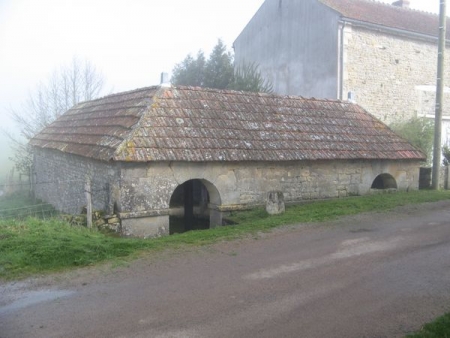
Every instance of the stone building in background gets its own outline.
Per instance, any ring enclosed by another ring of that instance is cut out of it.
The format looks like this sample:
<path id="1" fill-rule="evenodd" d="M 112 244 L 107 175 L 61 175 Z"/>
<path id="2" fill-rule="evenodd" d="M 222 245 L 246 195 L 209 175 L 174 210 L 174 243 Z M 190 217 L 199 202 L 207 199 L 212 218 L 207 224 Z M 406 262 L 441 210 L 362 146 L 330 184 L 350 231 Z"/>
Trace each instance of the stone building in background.
<path id="1" fill-rule="evenodd" d="M 265 205 L 268 197 L 276 191 L 277 201 L 295 203 L 307 200 L 362 195 L 385 189 L 418 190 L 420 162 L 424 160 L 424 155 L 359 106 L 347 102 L 186 87 L 161 87 L 157 86 L 121 93 L 79 104 L 68 111 L 29 142 L 34 148 L 34 189 L 37 197 L 54 205 L 58 210 L 75 213 L 80 211 L 86 203 L 84 187 L 87 179 L 91 182 L 93 207 L 120 216 L 123 234 L 148 237 L 162 235 L 195 227 L 195 222 L 201 222 L 205 228 L 223 225 L 223 216 L 229 212 Z"/>
<path id="2" fill-rule="evenodd" d="M 257 63 L 263 76 L 272 81 L 275 93 L 281 94 L 344 100 L 352 99 L 378 118 L 387 123 L 419 116 L 434 118 L 435 91 L 437 62 L 437 42 L 439 31 L 439 19 L 438 15 L 410 9 L 408 0 L 395 1 L 392 5 L 368 0 L 266 0 L 236 40 L 234 44 L 236 67 L 246 63 Z M 446 88 L 445 94 L 443 140 L 445 144 L 450 142 L 447 124 L 450 117 L 450 89 Z M 446 58 L 445 78 L 450 79 L 450 58 Z M 447 27 L 447 38 L 450 38 L 450 22 Z"/>

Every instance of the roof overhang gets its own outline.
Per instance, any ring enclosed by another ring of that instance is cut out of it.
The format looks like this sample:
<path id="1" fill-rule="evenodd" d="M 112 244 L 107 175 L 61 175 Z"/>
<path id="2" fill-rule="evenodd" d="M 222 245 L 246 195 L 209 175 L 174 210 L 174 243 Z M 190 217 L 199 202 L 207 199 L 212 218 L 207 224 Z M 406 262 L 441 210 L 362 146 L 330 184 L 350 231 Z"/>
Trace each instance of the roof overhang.
<path id="1" fill-rule="evenodd" d="M 390 27 L 372 23 L 367 22 L 345 17 L 342 16 L 339 22 L 342 26 L 348 23 L 355 27 L 359 27 L 371 30 L 376 31 L 407 38 L 424 41 L 435 43 L 439 42 L 438 41 L 438 37 L 401 29 Z M 446 39 L 446 45 L 450 46 L 450 40 Z"/>

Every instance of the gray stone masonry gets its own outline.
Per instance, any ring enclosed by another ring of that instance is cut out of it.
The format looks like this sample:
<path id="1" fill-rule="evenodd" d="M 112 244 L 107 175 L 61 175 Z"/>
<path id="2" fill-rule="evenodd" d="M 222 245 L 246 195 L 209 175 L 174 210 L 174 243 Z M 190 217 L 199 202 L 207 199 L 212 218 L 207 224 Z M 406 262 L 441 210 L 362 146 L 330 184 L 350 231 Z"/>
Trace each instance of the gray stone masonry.
<path id="1" fill-rule="evenodd" d="M 282 191 L 286 204 L 307 200 L 363 195 L 370 193 L 372 183 L 379 174 L 388 173 L 394 177 L 400 190 L 418 190 L 419 162 L 409 161 L 318 161 L 316 162 L 270 163 L 265 162 L 261 163 L 252 162 L 248 163 L 157 163 L 137 165 L 121 168 L 120 211 L 123 216 L 143 217 L 168 215 L 170 199 L 176 187 L 191 179 L 200 179 L 206 186 L 210 196 L 210 208 L 226 211 L 249 208 L 256 205 L 265 205 L 267 192 L 272 191 Z"/>
<path id="2" fill-rule="evenodd" d="M 423 40 L 412 39 L 399 35 L 392 35 L 349 25 L 345 27 L 344 42 L 344 58 L 343 91 L 345 95 L 352 90 L 356 96 L 356 102 L 385 123 L 403 120 L 418 116 L 434 114 L 437 59 L 437 43 Z M 450 115 L 450 91 L 446 90 L 444 97 L 444 115 Z M 445 78 L 450 78 L 450 58 L 446 58 L 445 73 Z M 446 48 L 449 55 L 450 48 Z"/>
<path id="3" fill-rule="evenodd" d="M 84 188 L 87 178 L 91 180 L 92 200 L 94 210 L 103 210 L 108 213 L 113 213 L 114 194 L 114 188 L 118 179 L 118 167 L 108 163 L 89 159 L 82 157 L 68 154 L 57 151 L 35 148 L 34 157 L 34 168 L 35 196 L 40 199 L 51 204 L 58 210 L 67 213 L 75 214 L 80 213 L 83 207 L 86 206 L 86 200 Z"/>
<path id="4" fill-rule="evenodd" d="M 247 209 L 257 206 L 265 206 L 268 192 L 278 192 L 284 198 L 284 202 L 290 204 L 307 200 L 333 198 L 370 194 L 373 181 L 379 175 L 387 173 L 394 177 L 399 191 L 418 190 L 419 176 L 419 163 L 415 161 L 321 161 L 264 162 L 216 162 L 208 163 L 186 162 L 154 162 L 141 164 L 118 162 L 111 163 L 96 161 L 55 151 L 35 149 L 36 197 L 52 204 L 59 210 L 68 213 L 79 213 L 86 204 L 84 186 L 87 176 L 92 180 L 92 197 L 94 210 L 103 210 L 109 215 L 116 211 L 121 221 L 122 233 L 130 236 L 151 237 L 166 235 L 169 231 L 170 199 L 176 188 L 188 180 L 198 180 L 207 188 L 209 199 L 207 208 L 210 218 L 211 227 L 222 225 L 222 215 L 230 211 Z"/>

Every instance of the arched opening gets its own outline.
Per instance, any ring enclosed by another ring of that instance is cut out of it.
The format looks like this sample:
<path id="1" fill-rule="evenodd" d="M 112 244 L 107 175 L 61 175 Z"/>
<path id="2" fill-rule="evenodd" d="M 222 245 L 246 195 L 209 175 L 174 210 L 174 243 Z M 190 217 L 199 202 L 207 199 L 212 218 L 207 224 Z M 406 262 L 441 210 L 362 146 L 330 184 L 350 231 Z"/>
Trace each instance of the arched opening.
<path id="1" fill-rule="evenodd" d="M 397 189 L 397 184 L 395 178 L 389 174 L 385 173 L 385 174 L 378 175 L 373 182 L 371 189 L 383 190 L 388 189 Z"/>
<path id="2" fill-rule="evenodd" d="M 214 208 L 220 204 L 220 196 L 216 186 L 205 180 L 193 179 L 185 182 L 177 187 L 174 191 L 170 199 L 169 226 L 169 230 L 170 234 L 181 233 L 192 230 L 204 230 L 221 223 L 221 214 Z"/>

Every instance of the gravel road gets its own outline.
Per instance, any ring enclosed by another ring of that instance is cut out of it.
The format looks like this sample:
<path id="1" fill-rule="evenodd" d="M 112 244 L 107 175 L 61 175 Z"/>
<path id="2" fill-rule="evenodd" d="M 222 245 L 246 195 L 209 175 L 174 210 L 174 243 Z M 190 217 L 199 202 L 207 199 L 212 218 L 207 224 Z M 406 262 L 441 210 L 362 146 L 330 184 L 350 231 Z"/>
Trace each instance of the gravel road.
<path id="1" fill-rule="evenodd" d="M 148 254 L 124 266 L 115 267 L 104 265 L 14 283 L 0 284 L 0 337 L 202 337 L 401 337 L 407 333 L 419 329 L 421 325 L 450 310 L 450 201 L 400 208 L 388 213 L 372 213 L 343 218 L 337 221 L 311 225 L 303 224 L 285 227 L 266 234 L 189 250 L 170 250 L 156 254 Z"/>

